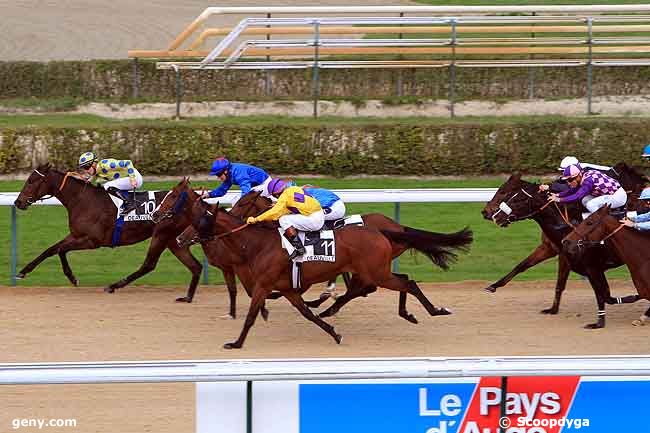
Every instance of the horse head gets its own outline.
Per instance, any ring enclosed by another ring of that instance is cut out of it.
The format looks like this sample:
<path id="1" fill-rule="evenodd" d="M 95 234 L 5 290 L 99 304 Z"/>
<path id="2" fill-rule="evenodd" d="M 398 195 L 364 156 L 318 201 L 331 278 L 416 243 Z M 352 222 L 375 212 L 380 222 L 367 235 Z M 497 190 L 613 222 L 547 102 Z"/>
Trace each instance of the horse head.
<path id="1" fill-rule="evenodd" d="M 53 176 L 56 172 L 51 166 L 49 162 L 38 166 L 30 175 L 27 179 L 14 203 L 17 208 L 23 210 L 27 209 L 30 205 L 44 197 L 44 196 L 53 194 L 54 188 Z"/>
<path id="2" fill-rule="evenodd" d="M 619 162 L 612 168 L 618 176 L 619 184 L 627 191 L 635 191 L 647 184 L 650 183 L 650 179 L 642 173 L 642 171 L 623 162 Z"/>
<path id="3" fill-rule="evenodd" d="M 539 185 L 522 180 L 520 174 L 514 174 L 499 188 L 492 199 L 486 205 L 482 212 L 485 218 L 493 221 L 499 226 L 504 227 L 515 221 L 528 218 L 540 210 L 546 202 L 548 196 L 547 193 L 539 192 Z"/>
<path id="4" fill-rule="evenodd" d="M 608 204 L 592 214 L 580 224 L 568 235 L 562 241 L 562 247 L 564 252 L 570 257 L 575 260 L 579 260 L 580 258 L 588 248 L 604 244 L 605 241 L 619 229 L 621 225 L 617 219 L 609 214 L 610 208 Z"/>
<path id="5" fill-rule="evenodd" d="M 185 213 L 191 211 L 191 203 L 201 197 L 191 188 L 189 178 L 184 177 L 176 186 L 169 191 L 160 204 L 154 211 L 152 214 L 152 221 L 157 224 L 167 219 L 174 218 L 181 215 L 185 215 Z"/>

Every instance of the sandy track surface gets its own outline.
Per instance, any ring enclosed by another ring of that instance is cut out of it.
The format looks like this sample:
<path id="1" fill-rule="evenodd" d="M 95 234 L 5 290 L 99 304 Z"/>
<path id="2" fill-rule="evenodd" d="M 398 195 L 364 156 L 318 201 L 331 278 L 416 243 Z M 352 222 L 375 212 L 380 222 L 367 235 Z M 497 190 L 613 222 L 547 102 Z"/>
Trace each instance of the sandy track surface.
<path id="1" fill-rule="evenodd" d="M 195 304 L 176 304 L 172 301 L 185 289 L 133 287 L 110 296 L 98 288 L 0 288 L 3 304 L 0 314 L 4 330 L 0 335 L 0 362 L 139 360 L 316 357 L 493 355 L 646 354 L 649 327 L 635 327 L 630 324 L 647 308 L 646 300 L 634 305 L 612 306 L 608 311 L 608 328 L 595 331 L 586 330 L 581 327 L 595 318 L 595 302 L 590 288 L 584 281 L 571 281 L 558 316 L 541 315 L 537 311 L 550 305 L 554 282 L 515 283 L 493 295 L 482 292 L 485 282 L 425 285 L 425 294 L 438 306 L 453 308 L 453 316 L 428 317 L 422 308 L 409 298 L 409 308 L 421 322 L 413 326 L 397 316 L 397 294 L 383 291 L 353 302 L 336 317 L 329 320 L 343 336 L 342 345 L 336 345 L 329 336 L 307 321 L 284 300 L 269 302 L 270 322 L 257 321 L 242 351 L 225 351 L 221 345 L 237 337 L 249 302 L 240 294 L 240 318 L 231 321 L 218 318 L 227 310 L 227 295 L 222 287 L 200 287 Z M 77 428 L 49 428 L 48 432 L 114 432 L 117 424 L 121 433 L 142 432 L 181 433 L 194 431 L 194 390 L 192 384 L 136 385 L 98 385 L 3 387 L 0 397 L 0 431 L 10 431 L 13 418 L 76 418 Z M 613 284 L 614 295 L 634 293 L 630 282 L 618 281 Z M 314 287 L 308 294 L 317 295 L 319 290 Z"/>
<path id="2" fill-rule="evenodd" d="M 351 5 L 347 0 L 328 0 L 324 3 L 311 1 L 279 0 L 264 2 L 244 0 L 214 3 L 195 0 L 174 1 L 168 0 L 141 1 L 123 0 L 101 1 L 93 0 L 0 0 L 2 15 L 0 22 L 0 33 L 4 37 L 0 47 L 0 59 L 5 61 L 24 60 L 42 61 L 53 60 L 108 59 L 126 58 L 129 49 L 143 49 L 152 50 L 163 49 L 208 6 L 257 6 L 264 4 L 269 6 L 316 5 Z M 353 5 L 400 5 L 413 3 L 402 0 L 356 0 Z M 207 23 L 210 27 L 237 23 L 242 17 L 232 15 L 225 18 L 212 18 Z"/>

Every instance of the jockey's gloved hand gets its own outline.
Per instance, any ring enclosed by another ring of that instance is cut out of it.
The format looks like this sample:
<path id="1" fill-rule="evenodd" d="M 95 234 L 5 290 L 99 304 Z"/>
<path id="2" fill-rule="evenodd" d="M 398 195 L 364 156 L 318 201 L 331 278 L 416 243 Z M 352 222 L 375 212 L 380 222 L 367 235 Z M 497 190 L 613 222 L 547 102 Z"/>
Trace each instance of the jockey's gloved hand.
<path id="1" fill-rule="evenodd" d="M 249 224 L 256 224 L 254 223 L 258 222 L 256 218 L 251 216 L 247 218 L 246 223 Z"/>

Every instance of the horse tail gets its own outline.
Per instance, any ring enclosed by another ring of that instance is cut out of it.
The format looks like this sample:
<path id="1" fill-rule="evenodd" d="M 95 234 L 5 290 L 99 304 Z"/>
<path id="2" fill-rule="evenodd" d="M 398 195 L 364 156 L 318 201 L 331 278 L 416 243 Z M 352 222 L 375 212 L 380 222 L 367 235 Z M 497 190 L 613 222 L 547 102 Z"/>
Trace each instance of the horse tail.
<path id="1" fill-rule="evenodd" d="M 473 232 L 467 227 L 457 232 L 447 234 L 431 232 L 412 228 L 404 226 L 404 232 L 398 232 L 386 230 L 381 230 L 382 234 L 387 237 L 390 241 L 405 245 L 409 248 L 420 252 L 424 254 L 435 264 L 444 270 L 448 269 L 449 265 L 457 260 L 458 252 L 467 252 L 473 240 Z"/>

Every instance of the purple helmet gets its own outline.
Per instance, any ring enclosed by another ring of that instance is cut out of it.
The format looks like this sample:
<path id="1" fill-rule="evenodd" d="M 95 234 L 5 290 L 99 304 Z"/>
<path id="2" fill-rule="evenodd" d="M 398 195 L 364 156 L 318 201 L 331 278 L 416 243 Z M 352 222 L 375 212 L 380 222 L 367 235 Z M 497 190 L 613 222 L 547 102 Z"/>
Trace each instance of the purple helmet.
<path id="1" fill-rule="evenodd" d="M 579 164 L 574 164 L 568 166 L 564 169 L 562 179 L 570 179 L 575 177 L 581 174 L 582 170 Z"/>
<path id="2" fill-rule="evenodd" d="M 275 195 L 280 193 L 286 189 L 287 185 L 287 183 L 281 179 L 279 178 L 274 178 L 268 183 L 267 188 L 267 192 L 271 195 Z"/>

